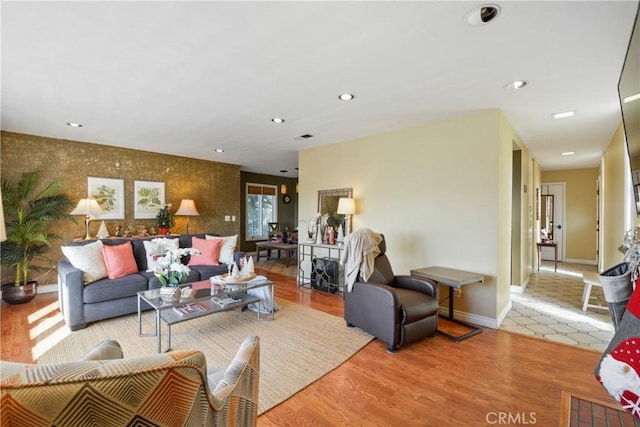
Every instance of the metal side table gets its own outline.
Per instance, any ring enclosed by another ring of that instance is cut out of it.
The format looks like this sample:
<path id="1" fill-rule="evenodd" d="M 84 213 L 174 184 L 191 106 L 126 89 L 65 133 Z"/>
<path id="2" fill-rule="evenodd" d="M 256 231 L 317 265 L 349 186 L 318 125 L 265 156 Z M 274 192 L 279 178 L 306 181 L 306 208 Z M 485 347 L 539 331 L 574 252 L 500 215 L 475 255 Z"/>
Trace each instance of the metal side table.
<path id="1" fill-rule="evenodd" d="M 438 330 L 437 332 L 456 342 L 469 338 L 481 332 L 481 328 L 460 321 L 454 318 L 454 289 L 459 289 L 465 285 L 484 281 L 484 276 L 479 274 L 459 270 L 443 267 L 434 266 L 430 267 L 410 270 L 410 275 L 414 277 L 431 279 L 440 285 L 444 285 L 449 287 L 449 313 L 448 320 L 455 323 L 471 328 L 471 332 L 459 336 L 455 336 Z"/>

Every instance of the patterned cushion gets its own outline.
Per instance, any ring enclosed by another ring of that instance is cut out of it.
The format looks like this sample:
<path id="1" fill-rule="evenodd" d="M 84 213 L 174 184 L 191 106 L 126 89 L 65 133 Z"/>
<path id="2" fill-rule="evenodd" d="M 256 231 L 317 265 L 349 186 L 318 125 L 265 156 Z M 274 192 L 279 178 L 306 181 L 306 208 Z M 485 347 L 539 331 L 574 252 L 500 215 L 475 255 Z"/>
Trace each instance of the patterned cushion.
<path id="1" fill-rule="evenodd" d="M 176 351 L 162 354 L 111 360 L 84 361 L 52 365 L 28 365 L 0 361 L 0 389 L 1 425 L 62 426 L 94 425 L 105 426 L 140 425 L 171 425 L 182 426 L 255 425 L 257 416 L 259 369 L 259 338 L 254 336 L 246 338 L 212 394 L 208 384 L 205 356 L 199 351 Z M 114 346 L 114 342 L 107 342 L 99 353 L 108 354 Z M 169 401 L 171 410 L 167 410 Z"/>

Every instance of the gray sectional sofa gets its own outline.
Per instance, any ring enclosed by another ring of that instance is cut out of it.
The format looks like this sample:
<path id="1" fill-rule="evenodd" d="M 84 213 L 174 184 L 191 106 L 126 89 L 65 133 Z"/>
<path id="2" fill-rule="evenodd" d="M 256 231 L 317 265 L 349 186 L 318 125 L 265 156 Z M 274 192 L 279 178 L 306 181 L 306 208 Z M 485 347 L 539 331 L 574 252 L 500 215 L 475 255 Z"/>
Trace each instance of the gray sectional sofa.
<path id="1" fill-rule="evenodd" d="M 104 278 L 87 284 L 83 284 L 83 272 L 75 267 L 66 259 L 59 261 L 57 266 L 58 278 L 59 305 L 66 324 L 72 331 L 85 328 L 88 323 L 96 321 L 120 316 L 137 312 L 137 292 L 145 290 L 160 288 L 161 284 L 153 272 L 147 272 L 147 262 L 146 253 L 143 241 L 155 239 L 163 236 L 155 236 L 146 238 L 114 238 L 101 240 L 104 245 L 117 245 L 129 242 L 133 247 L 133 254 L 139 271 L 135 274 L 131 274 L 114 279 Z M 191 270 L 187 282 L 206 280 L 213 276 L 227 273 L 228 269 L 226 264 L 218 265 L 198 265 L 190 266 Z M 179 239 L 179 246 L 184 248 L 191 247 L 192 237 L 205 238 L 205 234 L 192 234 L 167 237 Z M 67 246 L 79 246 L 94 242 L 95 240 L 72 241 Z M 240 257 L 244 257 L 244 253 L 236 251 L 234 258 L 236 262 Z M 189 256 L 182 257 L 182 262 L 186 264 L 189 260 Z M 219 236 L 214 233 L 206 233 L 211 236 Z M 144 309 L 150 308 L 146 303 Z"/>

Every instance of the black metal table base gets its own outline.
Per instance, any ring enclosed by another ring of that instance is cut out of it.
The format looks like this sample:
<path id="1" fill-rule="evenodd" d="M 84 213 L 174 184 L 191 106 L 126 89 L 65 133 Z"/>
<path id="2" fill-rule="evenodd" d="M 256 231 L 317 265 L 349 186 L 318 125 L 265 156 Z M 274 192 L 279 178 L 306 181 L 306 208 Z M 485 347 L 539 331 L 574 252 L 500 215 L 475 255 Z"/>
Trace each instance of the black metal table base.
<path id="1" fill-rule="evenodd" d="M 456 342 L 456 343 L 471 337 L 480 333 L 482 329 L 476 326 L 465 323 L 454 318 L 454 288 L 449 286 L 449 315 L 446 319 L 451 322 L 470 328 L 471 330 L 470 332 L 457 336 L 449 334 L 438 329 L 437 332 L 442 335 Z"/>

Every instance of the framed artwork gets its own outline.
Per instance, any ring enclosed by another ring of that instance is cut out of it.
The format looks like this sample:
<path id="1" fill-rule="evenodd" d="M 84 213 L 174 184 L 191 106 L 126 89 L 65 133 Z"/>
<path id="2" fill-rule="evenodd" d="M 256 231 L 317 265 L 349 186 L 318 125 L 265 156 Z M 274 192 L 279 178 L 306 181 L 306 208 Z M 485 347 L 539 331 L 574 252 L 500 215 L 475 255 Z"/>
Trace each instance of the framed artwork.
<path id="1" fill-rule="evenodd" d="M 124 180 L 120 179 L 88 177 L 88 196 L 94 198 L 98 203 L 104 212 L 98 217 L 101 219 L 125 219 Z"/>
<path id="2" fill-rule="evenodd" d="M 160 208 L 164 207 L 165 201 L 165 182 L 141 181 L 134 181 L 134 201 L 135 205 L 134 210 L 134 219 L 152 219 L 156 217 Z"/>

